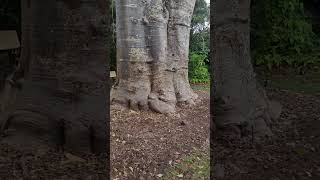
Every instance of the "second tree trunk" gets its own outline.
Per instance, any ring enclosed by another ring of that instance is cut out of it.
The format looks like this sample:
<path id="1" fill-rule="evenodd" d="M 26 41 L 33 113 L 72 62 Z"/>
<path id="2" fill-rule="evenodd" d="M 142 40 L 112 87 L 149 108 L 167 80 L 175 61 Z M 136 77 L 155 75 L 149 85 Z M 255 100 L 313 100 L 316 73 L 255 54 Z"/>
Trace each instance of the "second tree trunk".
<path id="1" fill-rule="evenodd" d="M 117 49 L 118 57 L 117 61 L 118 81 L 112 90 L 111 97 L 113 102 L 116 102 L 136 110 L 143 109 L 150 109 L 160 113 L 171 113 L 175 111 L 176 104 L 193 104 L 198 97 L 192 90 L 188 81 L 188 64 L 190 27 L 193 11 L 195 4 L 195 0 L 186 1 L 174 0 L 167 1 L 161 0 L 152 0 L 147 2 L 140 0 L 124 1 L 126 0 L 118 0 L 116 5 L 117 15 Z"/>

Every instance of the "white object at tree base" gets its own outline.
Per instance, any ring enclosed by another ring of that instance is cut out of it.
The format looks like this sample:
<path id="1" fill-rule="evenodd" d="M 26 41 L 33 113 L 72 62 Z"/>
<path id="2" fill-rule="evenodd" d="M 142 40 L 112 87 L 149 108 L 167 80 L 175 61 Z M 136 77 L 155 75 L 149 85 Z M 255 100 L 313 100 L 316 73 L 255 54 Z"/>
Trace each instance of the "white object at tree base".
<path id="1" fill-rule="evenodd" d="M 110 71 L 110 76 L 111 78 L 115 78 L 116 76 L 116 71 Z"/>

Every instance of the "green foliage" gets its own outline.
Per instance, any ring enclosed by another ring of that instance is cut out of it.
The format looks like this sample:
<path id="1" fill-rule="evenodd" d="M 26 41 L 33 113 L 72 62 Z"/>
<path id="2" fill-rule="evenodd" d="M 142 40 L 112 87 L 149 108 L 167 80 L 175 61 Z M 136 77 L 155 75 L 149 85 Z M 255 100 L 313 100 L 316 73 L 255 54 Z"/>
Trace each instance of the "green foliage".
<path id="1" fill-rule="evenodd" d="M 316 36 L 312 29 L 312 24 L 305 14 L 303 3 L 299 0 L 272 0 L 268 1 L 256 0 L 253 5 L 252 16 L 252 52 L 254 63 L 257 65 L 266 65 L 270 70 L 275 66 L 287 65 L 292 67 L 309 66 L 320 62 L 320 56 L 319 46 L 317 45 Z"/>
<path id="2" fill-rule="evenodd" d="M 206 54 L 199 54 L 194 52 L 190 54 L 189 65 L 189 78 L 190 82 L 195 83 L 208 83 L 209 81 L 209 74 L 207 64 L 206 66 L 205 62 L 207 59 L 208 58 Z"/>
<path id="3" fill-rule="evenodd" d="M 195 6 L 191 24 L 190 41 L 190 51 L 195 52 L 201 52 L 201 53 L 205 52 L 209 52 L 210 37 L 210 33 L 208 24 L 209 20 L 209 8 L 207 4 L 204 0 L 197 0 Z"/>
<path id="4" fill-rule="evenodd" d="M 201 31 L 195 33 L 190 36 L 190 45 L 189 50 L 193 52 L 205 53 L 209 53 L 210 49 L 210 33 L 209 28 L 206 28 Z"/>
<path id="5" fill-rule="evenodd" d="M 196 3 L 192 19 L 190 37 L 190 44 L 189 51 L 190 49 L 189 64 L 189 81 L 193 83 L 209 83 L 208 61 L 208 57 L 210 49 L 210 34 L 209 27 L 207 24 L 209 20 L 209 8 L 207 4 L 204 0 L 197 0 Z"/>
<path id="6" fill-rule="evenodd" d="M 205 0 L 196 0 L 194 11 L 192 18 L 191 27 L 192 34 L 199 29 L 202 29 L 204 27 L 205 23 L 209 21 L 209 9 L 208 5 Z"/>

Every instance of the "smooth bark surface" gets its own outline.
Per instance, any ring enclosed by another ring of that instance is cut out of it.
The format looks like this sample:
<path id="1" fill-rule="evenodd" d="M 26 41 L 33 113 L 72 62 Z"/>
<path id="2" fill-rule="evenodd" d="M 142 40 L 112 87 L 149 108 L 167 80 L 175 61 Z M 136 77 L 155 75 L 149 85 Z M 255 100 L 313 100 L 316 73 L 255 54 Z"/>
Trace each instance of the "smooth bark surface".
<path id="1" fill-rule="evenodd" d="M 186 1 L 174 0 L 165 1 L 163 0 L 151 0 L 147 1 L 139 0 L 121 0 L 116 1 L 117 21 L 117 48 L 118 54 L 117 63 L 118 79 L 116 84 L 112 90 L 111 97 L 112 101 L 118 103 L 136 110 L 143 110 L 150 109 L 160 113 L 171 113 L 175 111 L 176 104 L 193 104 L 197 97 L 190 87 L 188 80 L 188 55 L 190 27 L 195 0 Z"/>
<path id="2" fill-rule="evenodd" d="M 25 79 L 21 89 L 12 88 L 16 94 L 11 94 L 12 103 L 7 107 L 5 112 L 0 112 L 0 121 L 2 129 L 2 133 L 6 136 L 4 140 L 10 144 L 17 145 L 21 147 L 34 147 L 43 144 L 64 149 L 76 153 L 108 153 L 108 119 L 109 121 L 108 100 L 108 95 L 106 86 L 108 70 L 106 62 L 108 50 L 106 40 L 110 22 L 107 15 L 109 8 L 109 1 L 99 0 L 77 1 L 47 1 L 37 0 L 35 1 L 22 1 L 22 52 L 20 68 L 12 77 L 13 82 L 18 83 Z"/>
<path id="3" fill-rule="evenodd" d="M 258 137 L 272 134 L 270 127 L 272 120 L 279 117 L 281 110 L 281 105 L 273 101 L 269 101 L 263 88 L 257 83 L 250 56 L 250 0 L 244 0 L 240 1 L 232 0 L 216 0 L 212 2 L 211 16 L 212 34 L 211 42 L 212 46 L 211 50 L 212 54 L 211 59 L 212 63 L 214 83 L 213 92 L 214 99 L 213 108 L 214 120 L 215 124 L 218 128 L 235 127 L 235 131 L 240 135 L 246 132 L 250 132 Z"/>

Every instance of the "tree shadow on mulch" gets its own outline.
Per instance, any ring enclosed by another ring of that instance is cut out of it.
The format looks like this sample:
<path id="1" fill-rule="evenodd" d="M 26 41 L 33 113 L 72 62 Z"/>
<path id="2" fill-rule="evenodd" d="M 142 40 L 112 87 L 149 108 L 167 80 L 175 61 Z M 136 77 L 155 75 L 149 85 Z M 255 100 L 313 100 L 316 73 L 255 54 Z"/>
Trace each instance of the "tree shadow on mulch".
<path id="1" fill-rule="evenodd" d="M 23 152 L 19 150 L 12 148 L 6 144 L 0 144 L 0 179 L 7 180 L 5 179 L 12 180 L 16 179 L 23 180 L 55 179 L 59 180 L 88 179 L 95 180 L 108 179 L 108 173 L 107 169 L 108 165 L 107 161 L 108 157 L 106 154 L 99 156 L 89 155 L 86 157 L 81 158 L 72 154 L 66 152 L 64 153 L 53 150 L 49 150 L 39 149 L 35 152 Z"/>
<path id="2" fill-rule="evenodd" d="M 272 129 L 274 133 L 274 137 L 259 144 L 252 143 L 250 137 L 239 139 L 234 139 L 222 136 L 218 136 L 213 142 L 213 161 L 215 165 L 213 172 L 216 179 L 244 180 L 248 179 L 257 180 L 279 180 L 286 179 L 290 180 L 315 179 L 320 179 L 320 95 L 319 97 L 320 84 L 315 83 L 318 77 L 308 78 L 312 81 L 307 81 L 308 79 L 304 78 L 304 84 L 300 84 L 298 88 L 293 85 L 289 86 L 279 83 L 287 81 L 288 76 L 276 74 L 270 77 L 272 87 L 267 88 L 267 92 L 270 97 L 279 101 L 283 106 L 283 110 L 281 116 L 277 121 L 273 122 Z M 308 89 L 309 84 L 313 84 L 313 89 Z M 296 78 L 302 76 L 293 76 Z"/>

